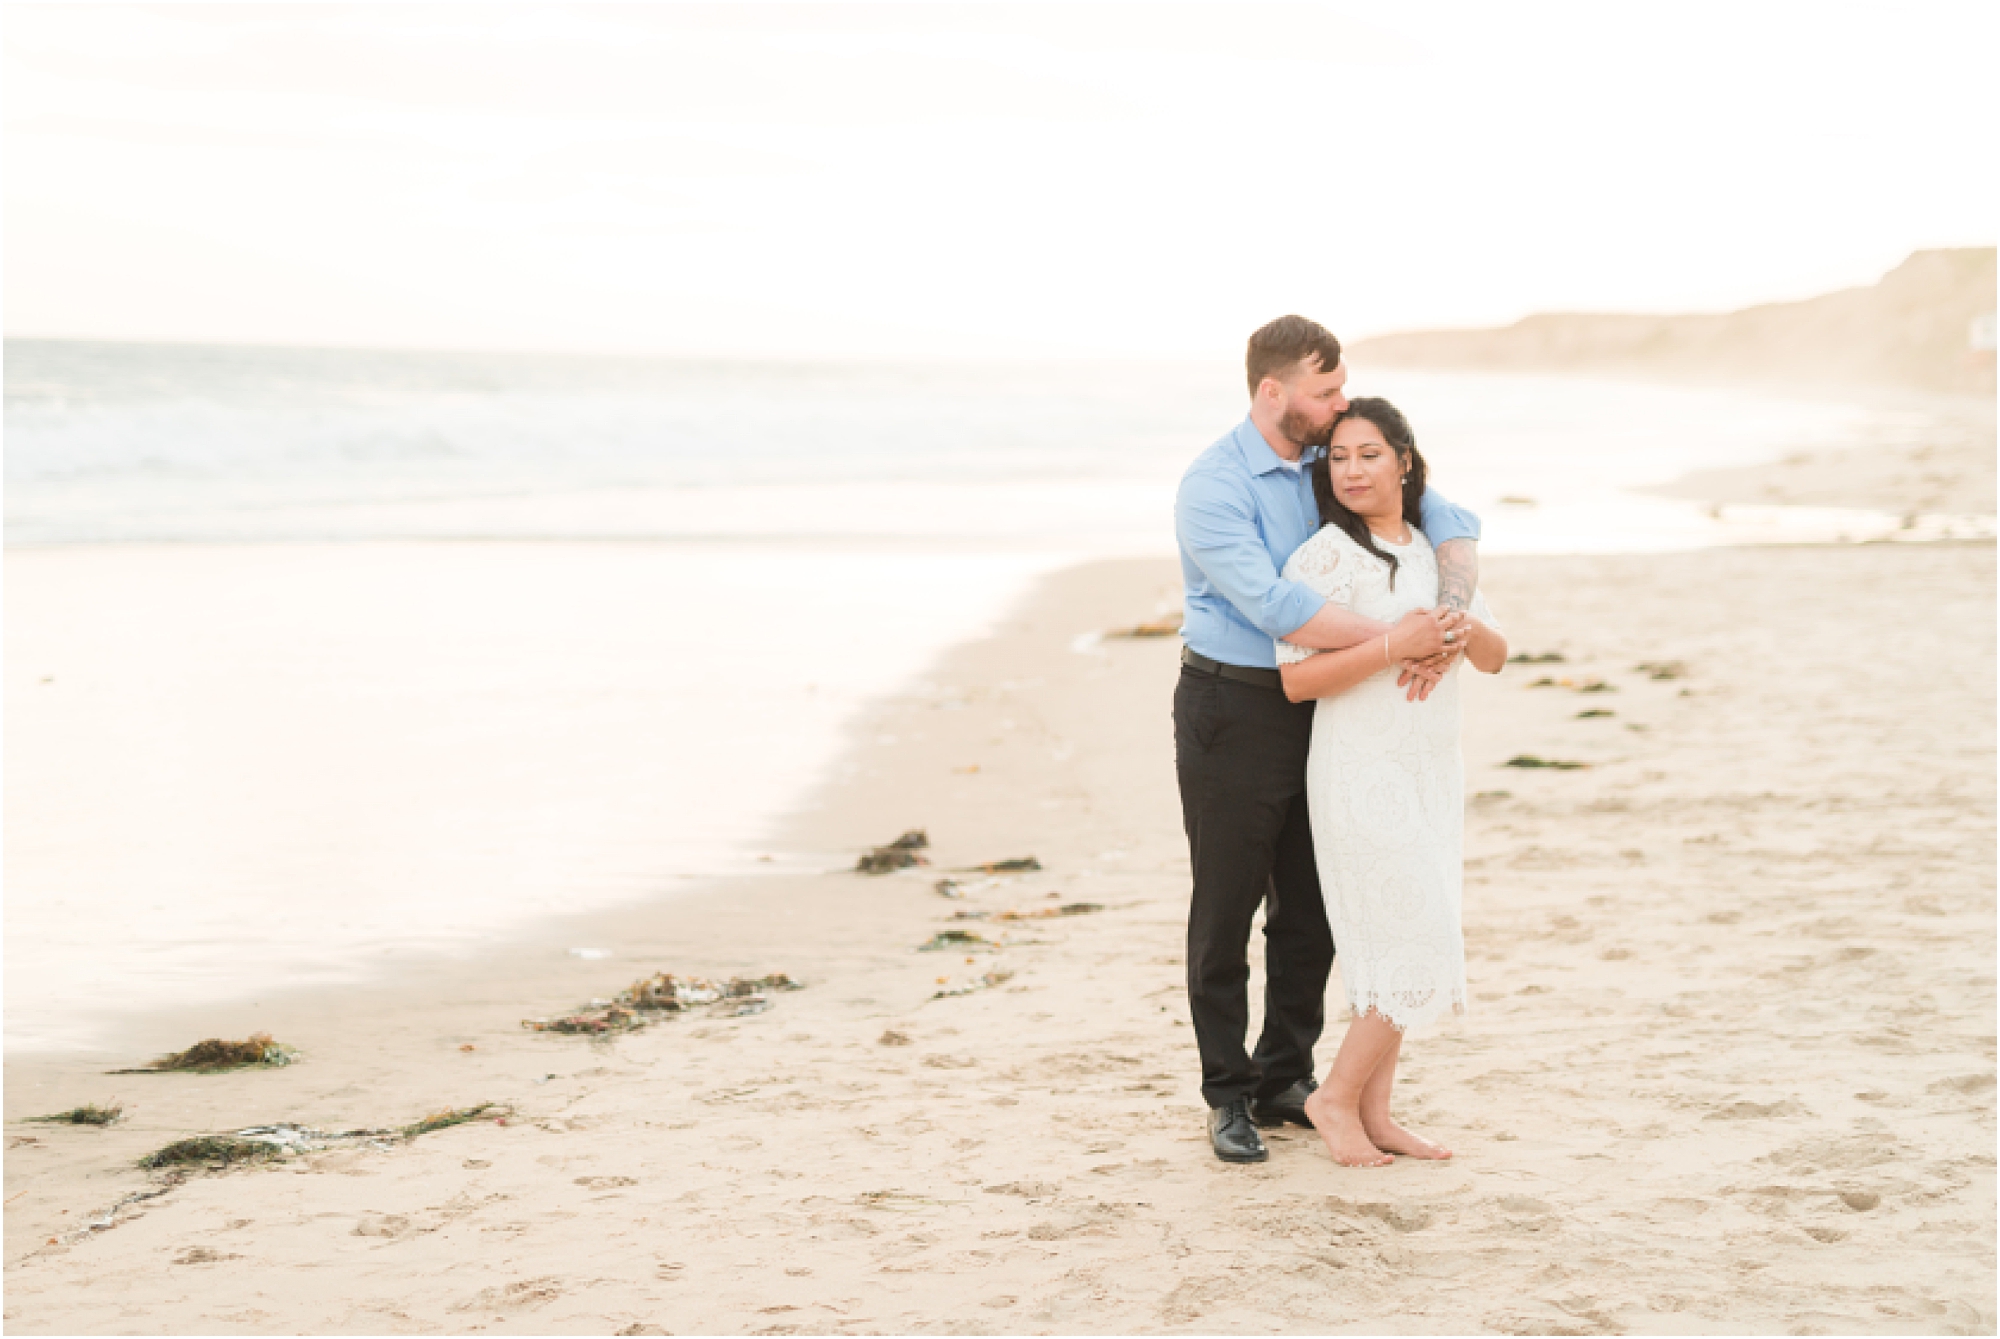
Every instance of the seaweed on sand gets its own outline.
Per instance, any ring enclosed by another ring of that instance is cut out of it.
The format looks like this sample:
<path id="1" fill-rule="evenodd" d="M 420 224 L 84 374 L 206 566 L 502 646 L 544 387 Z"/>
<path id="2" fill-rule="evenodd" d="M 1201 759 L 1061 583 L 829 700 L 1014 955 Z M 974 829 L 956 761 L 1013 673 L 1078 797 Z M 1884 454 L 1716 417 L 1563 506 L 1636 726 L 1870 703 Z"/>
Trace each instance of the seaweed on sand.
<path id="1" fill-rule="evenodd" d="M 205 1039 L 184 1051 L 162 1056 L 144 1067 L 111 1071 L 115 1074 L 178 1072 L 215 1073 L 250 1067 L 281 1067 L 293 1063 L 297 1055 L 295 1049 L 276 1042 L 269 1033 L 257 1033 L 241 1041 L 228 1041 L 218 1038 Z"/>
<path id="2" fill-rule="evenodd" d="M 992 861 L 967 868 L 958 872 L 976 872 L 989 874 L 1018 873 L 1040 871 L 1043 867 L 1040 861 L 1033 856 Z"/>
<path id="3" fill-rule="evenodd" d="M 464 1108 L 446 1108 L 400 1128 L 399 1133 L 406 1139 L 412 1139 L 425 1134 L 478 1120 L 490 1111 L 503 1110 L 494 1103 L 487 1102 Z"/>
<path id="4" fill-rule="evenodd" d="M 1590 764 L 1582 762 L 1566 760 L 1548 759 L 1533 755 L 1518 755 L 1501 764 L 1506 767 L 1528 769 L 1576 770 L 1588 768 Z"/>
<path id="5" fill-rule="evenodd" d="M 1066 917 L 1096 913 L 1105 910 L 1103 904 L 1088 902 L 1071 902 L 1052 907 L 1033 908 L 1026 910 L 1008 910 L 994 914 L 991 919 L 998 921 L 1014 921 Z"/>
<path id="6" fill-rule="evenodd" d="M 177 1140 L 139 1160 L 140 1167 L 150 1170 L 205 1167 L 216 1169 L 358 1144 L 387 1149 L 398 1138 L 405 1140 L 475 1120 L 506 1115 L 512 1110 L 504 1105 L 487 1102 L 464 1108 L 446 1108 L 408 1125 L 393 1129 L 371 1128 L 332 1132 L 286 1123 L 248 1127 L 228 1133 L 199 1135 Z"/>
<path id="7" fill-rule="evenodd" d="M 123 1117 L 123 1106 L 115 1100 L 106 1105 L 85 1104 L 66 1111 L 43 1116 L 27 1117 L 26 1121 L 42 1123 L 62 1123 L 78 1125 L 109 1126 Z"/>
<path id="8" fill-rule="evenodd" d="M 769 992 L 797 990 L 803 987 L 783 972 L 756 978 L 732 978 L 720 984 L 701 978 L 680 978 L 668 973 L 659 973 L 636 982 L 615 1001 L 638 1010 L 679 1011 L 724 1000 L 749 998 Z"/>
<path id="9" fill-rule="evenodd" d="M 974 931 L 959 929 L 947 929 L 938 932 L 927 942 L 917 947 L 918 951 L 925 952 L 946 950 L 985 949 L 998 950 L 1001 946 Z"/>
<path id="10" fill-rule="evenodd" d="M 1560 679 L 1544 676 L 1528 683 L 1528 688 L 1557 687 L 1567 688 L 1580 693 L 1600 693 L 1617 691 L 1616 686 L 1597 678 L 1575 679 L 1566 677 Z"/>
<path id="11" fill-rule="evenodd" d="M 562 1017 L 523 1020 L 523 1026 L 531 1030 L 596 1036 L 642 1028 L 664 1014 L 676 1014 L 705 1006 L 730 1017 L 764 1011 L 770 993 L 800 989 L 802 985 L 782 972 L 756 978 L 733 978 L 720 983 L 701 978 L 658 973 L 637 981 L 610 1001 L 593 1001 L 589 1006 Z"/>
<path id="12" fill-rule="evenodd" d="M 1184 616 L 1179 610 L 1133 626 L 1109 630 L 1103 634 L 1105 638 L 1135 639 L 1162 638 L 1177 635 L 1181 630 Z"/>
<path id="13" fill-rule="evenodd" d="M 1558 652 L 1536 653 L 1527 653 L 1523 652 L 1510 657 L 1507 663 L 1514 664 L 1532 664 L 1565 663 L 1565 656 Z"/>
<path id="14" fill-rule="evenodd" d="M 175 1141 L 139 1160 L 139 1166 L 151 1171 L 190 1166 L 221 1167 L 276 1158 L 283 1154 L 284 1147 L 276 1142 L 230 1135 L 200 1135 Z"/>
<path id="15" fill-rule="evenodd" d="M 856 871 L 865 874 L 883 874 L 910 867 L 929 864 L 928 860 L 915 853 L 929 847 L 928 834 L 922 829 L 907 831 L 890 843 L 874 848 L 861 856 L 855 867 Z"/>
<path id="16" fill-rule="evenodd" d="M 940 987 L 930 998 L 934 1000 L 967 995 L 999 986 L 1012 978 L 1013 972 L 995 969 L 969 982 L 953 985 L 945 979 L 940 980 Z"/>

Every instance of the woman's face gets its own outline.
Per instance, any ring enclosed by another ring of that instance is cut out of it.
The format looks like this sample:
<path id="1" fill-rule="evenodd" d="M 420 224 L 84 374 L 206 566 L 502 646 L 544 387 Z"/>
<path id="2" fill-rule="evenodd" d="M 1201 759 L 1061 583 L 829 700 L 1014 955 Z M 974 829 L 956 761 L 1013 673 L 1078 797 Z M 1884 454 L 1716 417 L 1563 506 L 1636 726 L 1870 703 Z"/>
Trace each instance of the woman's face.
<path id="1" fill-rule="evenodd" d="M 1330 481 L 1337 500 L 1363 518 L 1391 519 L 1402 515 L 1402 462 L 1396 451 L 1385 441 L 1380 429 L 1366 418 L 1354 417 L 1340 422 L 1333 430 L 1328 453 Z"/>

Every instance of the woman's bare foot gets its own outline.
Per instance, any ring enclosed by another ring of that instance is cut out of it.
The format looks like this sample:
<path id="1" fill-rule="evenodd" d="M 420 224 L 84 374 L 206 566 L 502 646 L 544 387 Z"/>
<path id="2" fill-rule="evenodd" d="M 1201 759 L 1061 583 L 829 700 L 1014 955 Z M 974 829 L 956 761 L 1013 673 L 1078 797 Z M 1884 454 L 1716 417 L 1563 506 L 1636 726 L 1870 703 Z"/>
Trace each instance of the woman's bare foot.
<path id="1" fill-rule="evenodd" d="M 1394 1160 L 1369 1140 L 1356 1111 L 1339 1106 L 1327 1096 L 1327 1091 L 1323 1086 L 1306 1100 L 1304 1109 L 1309 1119 L 1326 1144 L 1333 1159 L 1342 1166 L 1371 1167 L 1390 1165 Z"/>
<path id="2" fill-rule="evenodd" d="M 1374 1120 L 1363 1118 L 1361 1122 L 1365 1137 L 1382 1151 L 1427 1160 L 1449 1160 L 1453 1155 L 1451 1150 L 1402 1127 L 1387 1117 Z"/>

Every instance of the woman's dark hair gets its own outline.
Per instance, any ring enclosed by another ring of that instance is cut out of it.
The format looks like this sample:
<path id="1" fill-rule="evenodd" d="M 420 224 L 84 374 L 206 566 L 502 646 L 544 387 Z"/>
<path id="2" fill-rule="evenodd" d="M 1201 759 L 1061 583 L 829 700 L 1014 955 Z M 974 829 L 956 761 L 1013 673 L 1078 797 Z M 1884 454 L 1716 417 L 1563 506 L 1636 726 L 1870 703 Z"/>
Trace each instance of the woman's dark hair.
<path id="1" fill-rule="evenodd" d="M 1420 504 L 1426 485 L 1426 466 L 1406 417 L 1386 399 L 1364 397 L 1355 399 L 1334 421 L 1333 428 L 1352 418 L 1364 419 L 1380 431 L 1386 443 L 1396 452 L 1403 470 L 1402 495 L 1402 517 L 1413 529 L 1421 524 Z M 1337 525 L 1362 547 L 1388 564 L 1392 590 L 1399 560 L 1379 547 L 1365 520 L 1339 501 L 1331 483 L 1329 454 L 1323 454 L 1312 466 L 1312 485 L 1322 524 Z"/>

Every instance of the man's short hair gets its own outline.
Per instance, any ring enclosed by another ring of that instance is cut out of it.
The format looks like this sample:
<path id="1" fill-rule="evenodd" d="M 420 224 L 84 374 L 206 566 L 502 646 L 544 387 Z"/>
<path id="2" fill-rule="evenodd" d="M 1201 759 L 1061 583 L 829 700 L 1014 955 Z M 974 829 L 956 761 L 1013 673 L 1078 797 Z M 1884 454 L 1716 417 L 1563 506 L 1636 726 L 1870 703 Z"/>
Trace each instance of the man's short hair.
<path id="1" fill-rule="evenodd" d="M 1342 352 L 1339 342 L 1332 333 L 1316 322 L 1298 315 L 1287 315 L 1271 322 L 1254 332 L 1248 340 L 1246 364 L 1249 391 L 1254 398 L 1265 377 L 1283 378 L 1297 364 L 1317 354 L 1317 371 L 1330 372 L 1341 362 Z"/>

